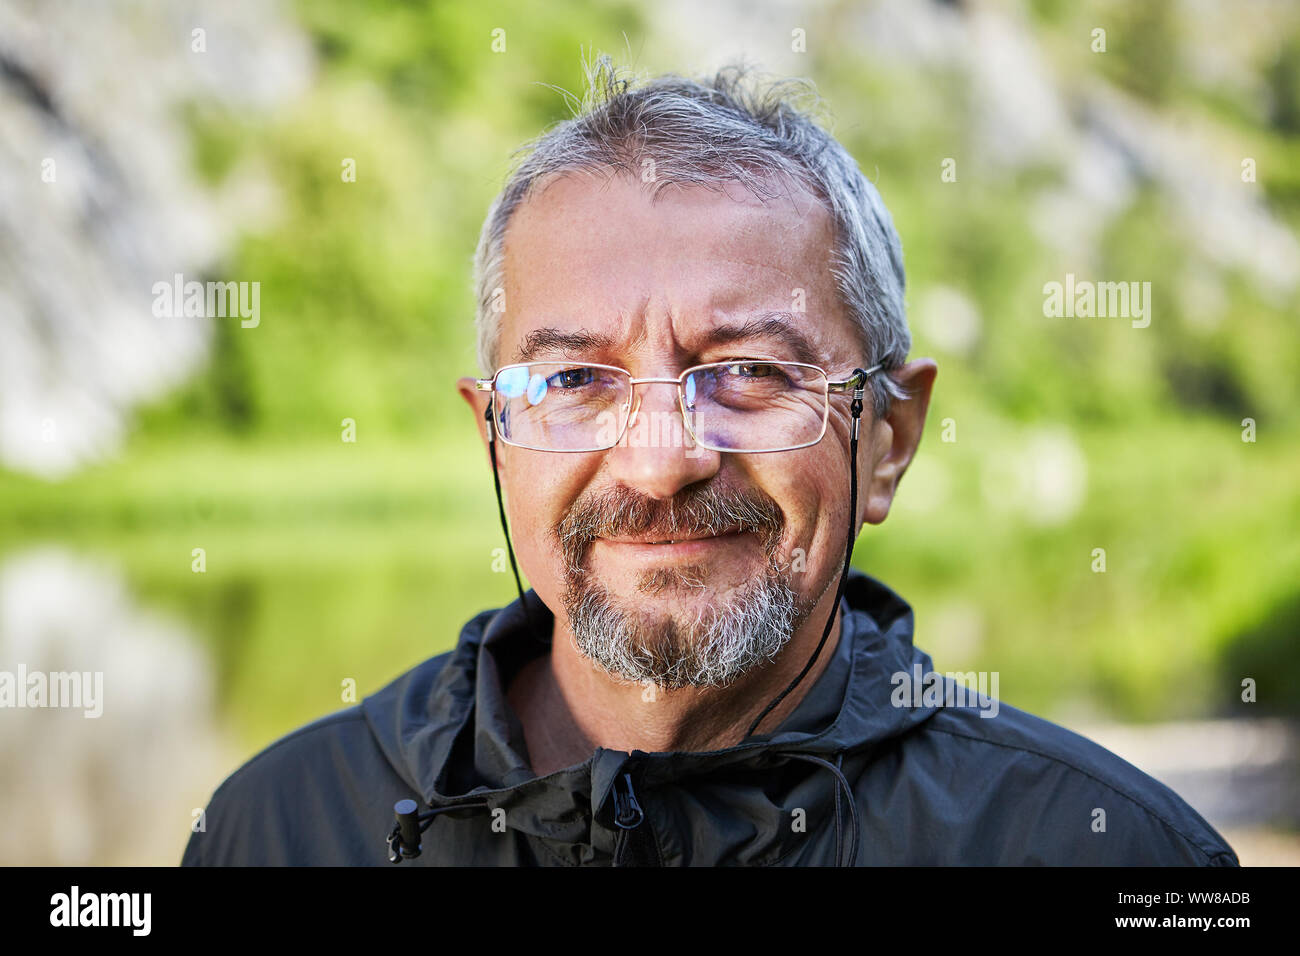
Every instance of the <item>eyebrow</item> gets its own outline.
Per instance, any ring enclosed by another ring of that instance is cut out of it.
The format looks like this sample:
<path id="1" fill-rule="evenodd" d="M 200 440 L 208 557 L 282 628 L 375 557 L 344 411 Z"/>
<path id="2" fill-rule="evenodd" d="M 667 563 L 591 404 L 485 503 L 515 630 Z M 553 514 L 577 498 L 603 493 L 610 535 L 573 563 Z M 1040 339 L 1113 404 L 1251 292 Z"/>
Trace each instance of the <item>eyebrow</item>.
<path id="1" fill-rule="evenodd" d="M 552 327 L 544 327 L 532 331 L 526 336 L 516 352 L 515 363 L 530 362 L 543 352 L 556 352 L 577 353 L 612 349 L 616 344 L 614 336 L 604 333 L 596 333 L 586 330 L 580 330 L 568 332 Z"/>
<path id="2" fill-rule="evenodd" d="M 807 336 L 794 325 L 797 320 L 793 314 L 785 311 L 764 311 L 738 324 L 726 324 L 714 326 L 699 341 L 700 348 L 759 338 L 779 339 L 793 351 L 798 361 L 817 365 L 817 354 Z M 549 352 L 579 353 L 612 350 L 619 344 L 614 335 L 586 330 L 566 331 L 552 327 L 542 327 L 527 334 L 517 350 L 514 362 L 519 363 L 532 361 L 539 355 Z"/>
<path id="3" fill-rule="evenodd" d="M 810 364 L 817 364 L 817 354 L 807 336 L 797 328 L 795 315 L 785 311 L 765 311 L 740 324 L 714 326 L 701 341 L 701 346 L 714 346 L 756 338 L 775 338 L 786 344 L 794 353 L 798 361 Z"/>

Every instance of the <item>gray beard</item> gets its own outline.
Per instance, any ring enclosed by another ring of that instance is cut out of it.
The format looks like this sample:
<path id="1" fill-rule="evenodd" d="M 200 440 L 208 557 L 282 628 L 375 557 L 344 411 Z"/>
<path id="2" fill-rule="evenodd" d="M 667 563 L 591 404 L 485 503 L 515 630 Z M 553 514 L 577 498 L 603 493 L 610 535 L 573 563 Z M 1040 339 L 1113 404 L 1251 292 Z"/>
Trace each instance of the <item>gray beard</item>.
<path id="1" fill-rule="evenodd" d="M 787 645 L 816 602 L 803 602 L 790 585 L 791 568 L 778 560 L 777 547 L 785 523 L 779 507 L 769 496 L 713 483 L 684 491 L 671 500 L 654 500 L 617 488 L 580 499 L 556 528 L 565 569 L 566 590 L 564 602 L 576 648 L 613 677 L 670 689 L 725 686 L 775 657 Z M 694 593 L 706 589 L 707 568 L 698 565 L 661 568 L 642 573 L 637 583 L 638 602 L 628 607 L 590 574 L 586 564 L 589 546 L 598 537 L 654 531 L 667 540 L 676 529 L 718 534 L 730 528 L 756 533 L 767 560 L 765 572 L 735 589 L 728 598 L 703 604 L 692 620 L 680 620 L 662 609 L 667 592 Z"/>
<path id="2" fill-rule="evenodd" d="M 726 601 L 704 605 L 692 621 L 682 623 L 669 614 L 624 608 L 603 586 L 584 575 L 576 587 L 571 581 L 565 603 L 575 644 L 580 651 L 609 674 L 632 682 L 670 689 L 726 686 L 765 662 L 771 662 L 788 643 L 806 615 L 798 596 L 789 585 L 786 574 L 770 564 L 766 574 L 740 588 Z M 670 586 L 656 572 L 637 589 L 641 592 L 661 593 Z M 691 587 L 688 573 L 681 582 Z"/>

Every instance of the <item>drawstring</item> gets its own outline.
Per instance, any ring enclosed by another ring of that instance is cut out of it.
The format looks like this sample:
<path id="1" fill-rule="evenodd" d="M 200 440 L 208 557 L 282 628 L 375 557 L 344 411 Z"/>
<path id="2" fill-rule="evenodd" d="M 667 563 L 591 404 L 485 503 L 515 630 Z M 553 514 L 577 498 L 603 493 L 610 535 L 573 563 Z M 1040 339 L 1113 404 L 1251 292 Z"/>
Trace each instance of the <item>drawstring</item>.
<path id="1" fill-rule="evenodd" d="M 836 764 L 815 755 L 797 752 L 780 752 L 778 755 L 813 763 L 833 773 L 837 780 L 835 796 L 836 865 L 852 867 L 855 865 L 859 838 L 859 826 L 853 792 L 840 768 L 843 756 L 842 750 L 836 756 Z M 843 850 L 843 840 L 839 796 L 840 788 L 845 792 L 850 816 L 851 832 L 848 862 L 842 864 Z"/>
<path id="2" fill-rule="evenodd" d="M 456 810 L 489 808 L 489 802 L 483 798 L 418 812 L 418 804 L 413 799 L 402 799 L 394 805 L 396 824 L 387 838 L 390 862 L 399 864 L 403 860 L 417 857 L 423 852 L 420 837 L 438 815 Z"/>
<path id="3" fill-rule="evenodd" d="M 835 776 L 837 783 L 834 793 L 835 805 L 835 864 L 850 867 L 855 865 L 859 840 L 859 825 L 853 793 L 841 769 L 844 751 L 837 752 L 835 763 L 814 755 L 798 752 L 782 751 L 774 755 L 808 762 L 827 770 Z M 420 837 L 438 815 L 458 810 L 490 808 L 488 800 L 480 799 L 439 807 L 417 813 L 418 806 L 414 800 L 404 799 L 397 802 L 394 808 L 396 824 L 387 838 L 390 862 L 396 863 L 419 856 L 423 850 Z M 840 801 L 840 790 L 845 792 L 850 818 L 851 830 L 848 860 L 843 862 L 843 835 Z M 629 780 L 628 786 L 630 801 L 628 806 L 634 808 L 637 815 L 634 822 L 620 823 L 622 829 L 634 828 L 642 820 L 642 811 L 631 792 Z M 619 841 L 613 865 L 620 865 L 629 842 L 625 839 Z M 616 787 L 615 798 L 616 807 L 620 806 Z"/>

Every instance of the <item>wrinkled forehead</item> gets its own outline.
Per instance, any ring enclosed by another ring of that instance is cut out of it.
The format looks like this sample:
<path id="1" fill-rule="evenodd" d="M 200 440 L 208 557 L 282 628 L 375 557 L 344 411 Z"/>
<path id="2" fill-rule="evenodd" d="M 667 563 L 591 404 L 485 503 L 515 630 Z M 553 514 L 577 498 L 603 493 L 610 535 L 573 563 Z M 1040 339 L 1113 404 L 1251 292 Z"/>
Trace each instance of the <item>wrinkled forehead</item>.
<path id="1" fill-rule="evenodd" d="M 748 351 L 818 364 L 853 341 L 843 317 L 831 269 L 834 234 L 832 217 L 816 196 L 789 178 L 773 181 L 782 194 L 763 199 L 736 182 L 717 187 L 662 185 L 657 192 L 630 176 L 577 172 L 552 177 L 516 210 L 507 230 L 504 247 L 504 311 L 497 355 L 498 365 L 556 357 L 623 363 L 642 352 L 686 358 L 744 342 Z"/>

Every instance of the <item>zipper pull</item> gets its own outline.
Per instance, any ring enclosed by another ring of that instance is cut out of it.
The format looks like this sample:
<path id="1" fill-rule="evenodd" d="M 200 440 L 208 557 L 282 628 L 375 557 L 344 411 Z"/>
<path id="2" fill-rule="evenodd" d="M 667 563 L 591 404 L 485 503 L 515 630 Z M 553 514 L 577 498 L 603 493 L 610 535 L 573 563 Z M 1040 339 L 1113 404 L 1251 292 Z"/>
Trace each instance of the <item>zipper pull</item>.
<path id="1" fill-rule="evenodd" d="M 644 821 L 644 813 L 636 797 L 634 792 L 630 773 L 625 773 L 622 777 L 623 790 L 616 779 L 613 796 L 614 800 L 616 825 L 625 830 L 634 829 Z"/>

